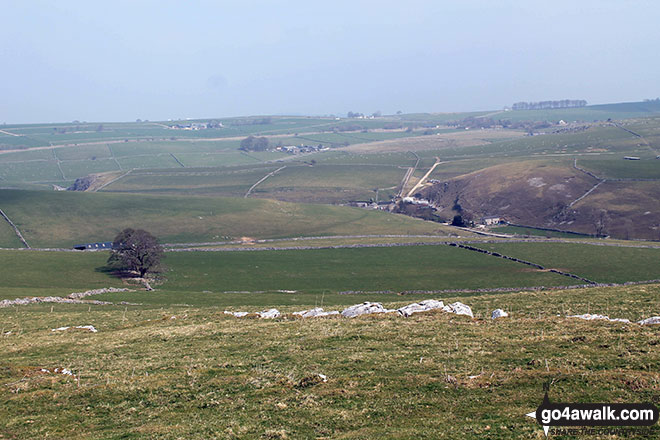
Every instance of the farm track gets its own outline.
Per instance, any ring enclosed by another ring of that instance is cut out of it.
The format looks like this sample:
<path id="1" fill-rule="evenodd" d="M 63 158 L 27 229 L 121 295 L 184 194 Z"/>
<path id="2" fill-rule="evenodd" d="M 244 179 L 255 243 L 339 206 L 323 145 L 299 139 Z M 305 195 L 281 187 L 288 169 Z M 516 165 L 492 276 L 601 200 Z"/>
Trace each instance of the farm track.
<path id="1" fill-rule="evenodd" d="M 428 178 L 430 176 L 437 166 L 446 162 L 443 162 L 438 159 L 436 159 L 436 161 L 432 167 L 429 170 L 419 181 L 408 193 L 407 196 L 410 197 L 417 189 L 422 187 Z"/>
<path id="2" fill-rule="evenodd" d="M 409 167 L 400 184 L 400 189 L 397 194 L 397 197 L 401 198 L 410 179 L 413 174 L 417 168 L 421 160 L 419 156 L 414 152 L 410 151 L 408 152 L 412 154 L 416 157 L 416 162 L 413 167 Z"/>
<path id="3" fill-rule="evenodd" d="M 21 137 L 22 135 L 9 132 L 4 130 L 0 130 L 0 134 L 1 133 L 11 136 L 17 137 Z"/>

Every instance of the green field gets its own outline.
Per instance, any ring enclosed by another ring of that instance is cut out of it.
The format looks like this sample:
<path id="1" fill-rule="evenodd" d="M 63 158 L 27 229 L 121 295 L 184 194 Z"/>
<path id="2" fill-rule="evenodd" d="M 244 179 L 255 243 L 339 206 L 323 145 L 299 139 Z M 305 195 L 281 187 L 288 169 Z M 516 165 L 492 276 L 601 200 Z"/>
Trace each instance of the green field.
<path id="1" fill-rule="evenodd" d="M 108 257 L 108 253 L 45 252 L 23 251 L 0 251 L 0 265 L 1 269 L 0 300 L 31 296 L 63 296 L 75 292 L 114 286 L 122 287 L 122 280 L 110 276 L 102 270 Z"/>
<path id="2" fill-rule="evenodd" d="M 92 193 L 0 190 L 1 207 L 19 228 L 32 247 L 69 247 L 81 243 L 112 240 L 117 233 L 127 227 L 146 229 L 166 243 L 209 242 L 244 237 L 265 238 L 340 235 L 416 234 L 447 235 L 449 230 L 444 226 L 400 215 L 348 207 L 308 204 L 299 204 L 257 199 L 244 199 Z"/>
<path id="3" fill-rule="evenodd" d="M 577 121 L 603 121 L 609 119 L 624 119 L 645 117 L 657 115 L 660 111 L 660 103 L 656 102 L 632 102 L 628 103 L 607 104 L 599 105 L 591 105 L 577 108 L 538 110 L 527 110 L 503 112 L 497 115 L 491 116 L 495 119 L 507 119 L 513 121 L 548 121 L 557 122 L 564 119 L 566 122 Z"/>
<path id="4" fill-rule="evenodd" d="M 609 157 L 605 159 L 587 158 L 582 158 L 578 161 L 578 165 L 586 169 L 603 178 L 621 178 L 644 179 L 656 179 L 660 180 L 660 160 L 654 158 L 656 156 L 650 157 L 647 152 L 643 160 L 624 160 L 622 156 Z"/>
<path id="5" fill-rule="evenodd" d="M 166 269 L 156 292 L 103 294 L 97 298 L 113 301 L 129 301 L 154 305 L 169 305 L 183 302 L 196 306 L 261 306 L 276 305 L 350 304 L 366 300 L 391 300 L 394 293 L 404 291 L 439 291 L 444 290 L 571 285 L 581 283 L 576 280 L 503 259 L 445 245 L 341 249 L 282 250 L 223 252 L 167 252 Z M 604 247 L 584 244 L 532 243 L 484 244 L 477 246 L 576 274 L 601 283 L 619 283 L 660 278 L 656 262 L 660 249 Z M 44 252 L 32 251 L 0 251 L 3 297 L 42 295 L 42 289 L 60 289 L 59 294 L 121 284 L 118 280 L 107 274 L 104 268 L 107 253 Z M 430 294 L 411 294 L 410 299 L 425 298 Z M 367 292 L 360 294 L 337 295 L 345 291 Z M 293 293 L 278 293 L 278 291 L 297 291 Z"/>
<path id="6" fill-rule="evenodd" d="M 497 244 L 477 244 L 476 247 L 498 252 L 506 255 L 537 263 L 546 267 L 567 271 L 600 283 L 622 283 L 627 281 L 660 279 L 660 249 L 605 246 L 564 243 L 499 243 Z"/>
<path id="7" fill-rule="evenodd" d="M 12 227 L 6 222 L 4 218 L 0 218 L 0 247 L 15 248 L 22 247 L 22 244 L 15 233 Z"/>
<path id="8" fill-rule="evenodd" d="M 531 227 L 525 227 L 508 225 L 506 226 L 500 226 L 491 228 L 491 231 L 497 233 L 511 234 L 529 236 L 539 236 L 551 238 L 578 238 L 584 235 L 580 234 L 570 233 L 565 232 L 544 230 Z"/>
<path id="9" fill-rule="evenodd" d="M 218 306 L 306 304 L 322 301 L 326 304 L 351 304 L 360 299 L 386 299 L 393 294 L 336 295 L 341 291 L 394 292 L 414 290 L 433 291 L 452 289 L 547 286 L 574 284 L 569 278 L 550 273 L 534 271 L 523 265 L 446 245 L 436 246 L 410 246 L 386 248 L 334 249 L 240 252 L 168 252 L 165 262 L 167 269 L 162 275 L 164 280 L 158 292 L 129 294 L 123 293 L 102 295 L 98 298 L 116 301 L 125 300 L 148 304 L 173 304 L 183 302 L 200 306 Z M 90 253 L 17 251 L 0 251 L 3 282 L 1 296 L 10 297 L 20 291 L 60 288 L 72 291 L 119 285 L 119 280 L 107 275 L 103 269 L 108 253 Z M 289 290 L 297 293 L 275 293 L 279 290 Z"/>

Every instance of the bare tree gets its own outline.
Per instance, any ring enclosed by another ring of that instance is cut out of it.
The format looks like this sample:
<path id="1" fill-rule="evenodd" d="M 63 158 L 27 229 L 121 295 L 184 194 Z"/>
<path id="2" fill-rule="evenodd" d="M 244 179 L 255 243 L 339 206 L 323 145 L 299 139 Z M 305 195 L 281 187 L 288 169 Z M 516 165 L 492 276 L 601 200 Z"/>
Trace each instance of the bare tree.
<path id="1" fill-rule="evenodd" d="M 128 228 L 118 234 L 114 239 L 112 252 L 108 260 L 108 265 L 119 270 L 137 272 L 143 278 L 147 273 L 160 271 L 161 264 L 161 260 L 164 254 L 163 250 L 155 237 L 148 232 L 140 229 L 136 230 Z"/>

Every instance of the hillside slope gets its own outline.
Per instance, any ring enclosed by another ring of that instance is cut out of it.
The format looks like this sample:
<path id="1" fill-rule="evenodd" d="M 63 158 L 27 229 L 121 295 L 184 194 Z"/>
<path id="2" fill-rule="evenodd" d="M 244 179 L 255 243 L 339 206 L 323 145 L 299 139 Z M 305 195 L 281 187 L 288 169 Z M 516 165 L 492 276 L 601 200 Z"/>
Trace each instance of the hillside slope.
<path id="1" fill-rule="evenodd" d="M 438 206 L 439 214 L 447 218 L 454 214 L 459 214 L 477 221 L 483 216 L 498 215 L 512 223 L 594 234 L 598 229 L 597 223 L 602 223 L 601 232 L 618 238 L 658 239 L 660 235 L 660 214 L 657 203 L 660 186 L 659 182 L 603 182 L 566 164 L 544 160 L 510 163 L 489 167 L 436 184 L 421 191 L 422 195 Z"/>
<path id="2" fill-rule="evenodd" d="M 447 228 L 437 224 L 385 212 L 338 206 L 298 204 L 258 199 L 242 199 L 181 196 L 163 196 L 124 194 L 0 190 L 0 206 L 20 229 L 32 247 L 70 247 L 76 243 L 112 240 L 119 231 L 127 227 L 147 229 L 166 243 L 221 241 L 239 237 L 270 238 L 304 236 L 375 234 L 446 234 Z"/>

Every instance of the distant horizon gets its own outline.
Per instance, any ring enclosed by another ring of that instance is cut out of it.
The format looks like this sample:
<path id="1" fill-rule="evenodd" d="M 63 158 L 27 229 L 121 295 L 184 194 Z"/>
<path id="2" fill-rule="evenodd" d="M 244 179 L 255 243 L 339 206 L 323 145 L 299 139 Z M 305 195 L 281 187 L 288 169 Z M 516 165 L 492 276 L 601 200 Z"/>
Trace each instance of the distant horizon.
<path id="1" fill-rule="evenodd" d="M 251 118 L 249 117 L 317 117 L 321 118 L 328 117 L 337 117 L 349 119 L 346 114 L 352 111 L 369 116 L 378 110 L 366 112 L 358 109 L 354 109 L 341 113 L 310 114 L 300 113 L 292 113 L 272 114 L 262 113 L 235 115 L 211 116 L 188 117 L 182 118 L 153 119 L 149 118 L 137 118 L 130 120 L 93 120 L 77 119 L 65 121 L 41 121 L 19 122 L 0 122 L 1 126 L 12 125 L 30 125 L 53 124 L 69 124 L 82 123 L 86 124 L 103 123 L 138 123 L 138 119 L 142 122 L 164 122 L 187 121 L 218 119 Z M 513 103 L 511 103 L 498 108 L 458 111 L 403 111 L 400 115 L 413 114 L 451 114 L 474 113 L 497 111 L 503 111 L 506 107 L 510 107 Z M 639 100 L 611 101 L 592 103 L 587 100 L 587 107 L 606 105 L 624 104 L 633 103 L 641 103 L 651 100 L 660 99 L 657 96 L 652 98 L 644 98 Z M 580 98 L 561 98 L 559 99 L 545 99 L 537 101 L 527 101 L 530 102 L 557 101 L 564 99 L 582 99 Z M 382 117 L 400 116 L 395 113 L 387 113 L 383 112 Z M 533 110 L 518 110 L 521 111 L 535 111 Z"/>

